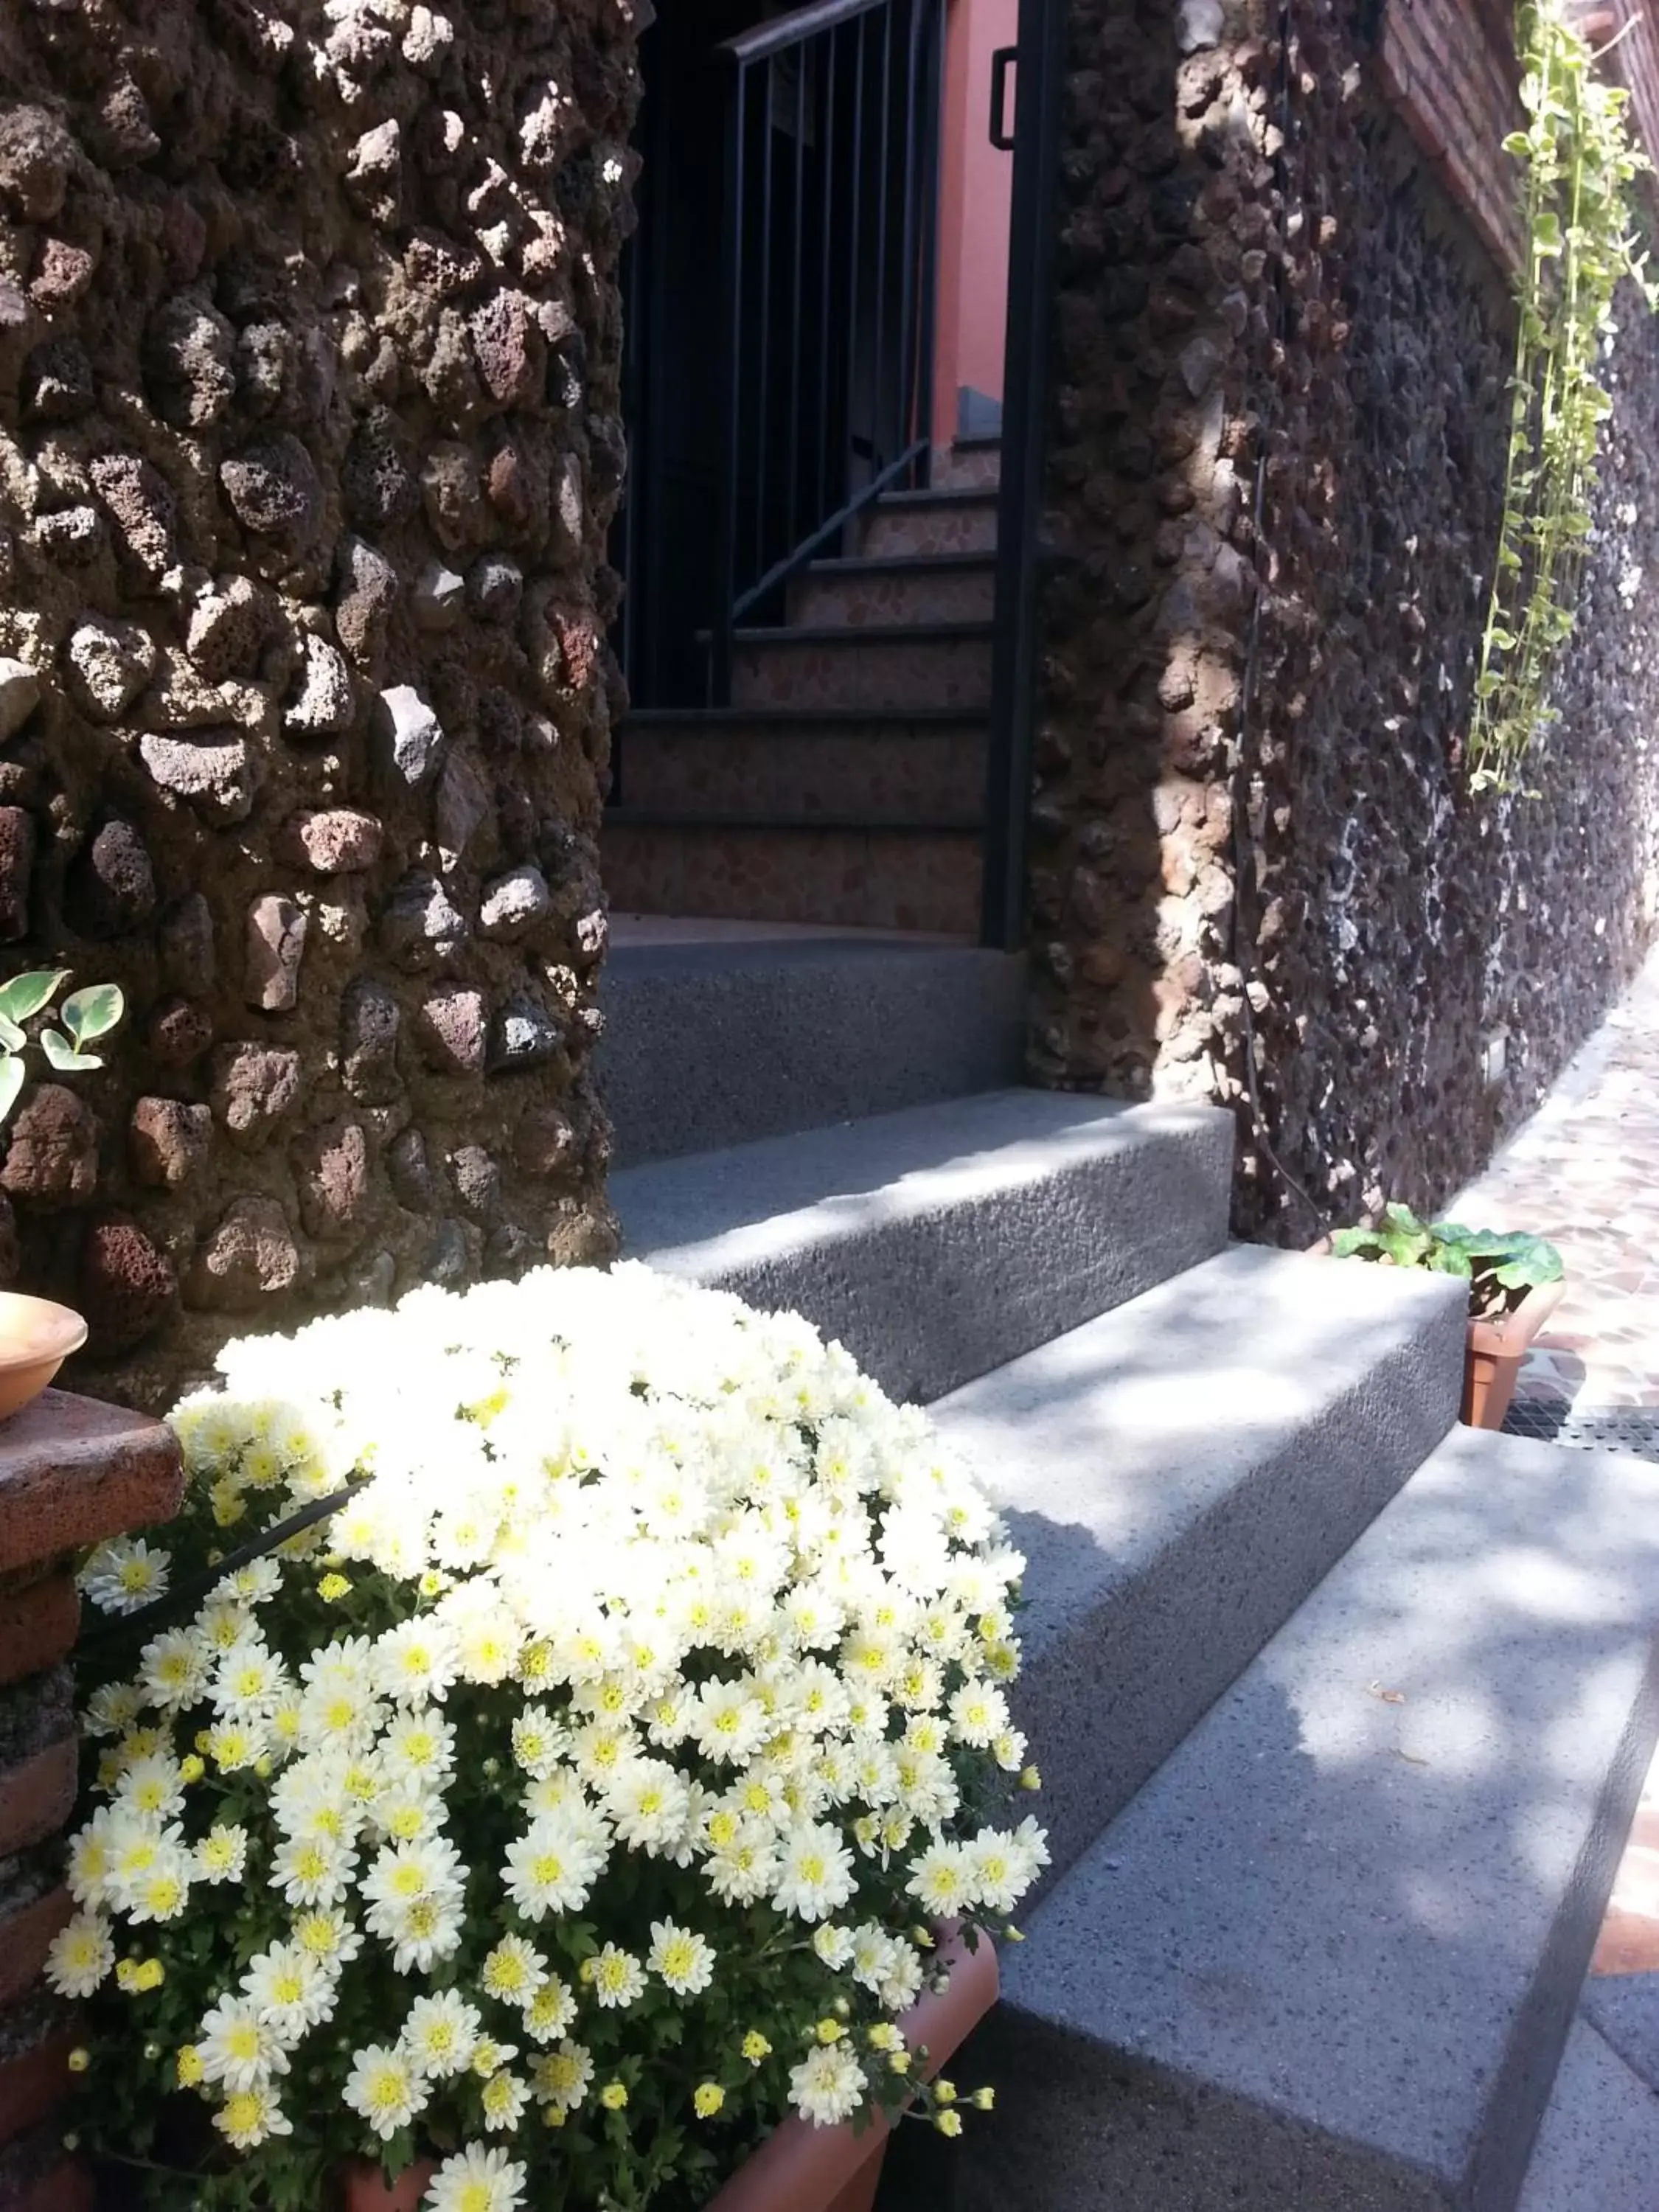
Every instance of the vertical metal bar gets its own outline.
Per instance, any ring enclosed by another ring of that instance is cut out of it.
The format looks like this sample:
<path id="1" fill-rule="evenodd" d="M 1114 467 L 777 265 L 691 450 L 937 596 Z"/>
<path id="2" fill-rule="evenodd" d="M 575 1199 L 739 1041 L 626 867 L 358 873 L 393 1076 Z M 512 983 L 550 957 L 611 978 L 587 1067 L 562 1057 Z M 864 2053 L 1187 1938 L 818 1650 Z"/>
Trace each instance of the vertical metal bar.
<path id="1" fill-rule="evenodd" d="M 798 49 L 795 113 L 796 149 L 794 190 L 790 381 L 789 458 L 787 508 L 787 548 L 793 548 L 798 542 L 799 480 L 799 430 L 802 372 L 802 334 L 805 171 L 805 92 L 811 46 L 806 43 Z"/>
<path id="2" fill-rule="evenodd" d="M 918 479 L 922 484 L 931 481 L 934 403 L 939 244 L 943 174 L 944 98 L 949 0 L 927 0 L 931 33 L 923 67 L 922 109 L 927 155 L 922 186 L 919 335 L 918 345 L 920 390 L 915 436 L 927 446 L 919 465 Z"/>
<path id="3" fill-rule="evenodd" d="M 723 482 L 718 522 L 718 577 L 709 655 L 708 705 L 720 708 L 729 703 L 732 688 L 733 610 L 738 594 L 739 465 L 742 389 L 742 331 L 744 285 L 744 134 L 747 74 L 741 63 L 736 66 L 728 108 L 726 234 L 724 263 L 726 395 L 723 435 Z"/>
<path id="4" fill-rule="evenodd" d="M 764 574 L 769 566 L 766 537 L 767 462 L 769 445 L 771 278 L 773 260 L 774 106 L 775 56 L 766 59 L 763 122 L 764 148 L 761 217 L 758 399 L 756 422 L 755 562 L 750 581 Z"/>
<path id="5" fill-rule="evenodd" d="M 866 68 L 866 30 L 868 18 L 861 15 L 857 20 L 851 167 L 852 181 L 847 308 L 848 349 L 847 421 L 843 498 L 850 497 L 854 482 L 859 330 L 858 299 L 863 200 L 864 93 Z"/>
<path id="6" fill-rule="evenodd" d="M 819 392 L 817 484 L 817 513 L 821 516 L 832 513 L 840 501 L 828 499 L 832 404 L 830 332 L 832 306 L 831 270 L 833 265 L 836 87 L 842 32 L 840 26 L 831 28 L 827 43 L 820 147 L 823 177 L 823 226 L 820 241 L 821 279 L 821 319 L 817 348 Z"/>
<path id="7" fill-rule="evenodd" d="M 896 451 L 908 447 L 914 440 L 915 359 L 919 333 L 915 315 L 917 302 L 915 258 L 919 248 L 920 179 L 918 173 L 917 127 L 921 118 L 922 64 L 921 46 L 924 0 L 907 0 L 908 61 L 903 88 L 904 162 L 901 222 L 901 253 L 898 349 L 894 385 L 897 419 Z"/>
<path id="8" fill-rule="evenodd" d="M 1067 24 L 1066 0 L 1020 0 L 1010 269 L 993 664 L 993 700 L 986 799 L 981 942 L 1012 951 L 1023 942 L 1032 735 L 1038 677 L 1038 568 L 1044 468 L 1047 451 L 1045 398 L 1054 248 L 1055 198 L 1059 172 L 1060 118 Z"/>
<path id="9" fill-rule="evenodd" d="M 890 10 L 882 18 L 881 126 L 878 155 L 878 171 L 880 185 L 877 232 L 874 343 L 872 367 L 872 471 L 878 471 L 886 462 L 882 435 L 881 400 L 883 386 L 889 216 L 888 187 L 891 134 L 891 70 L 894 20 Z"/>

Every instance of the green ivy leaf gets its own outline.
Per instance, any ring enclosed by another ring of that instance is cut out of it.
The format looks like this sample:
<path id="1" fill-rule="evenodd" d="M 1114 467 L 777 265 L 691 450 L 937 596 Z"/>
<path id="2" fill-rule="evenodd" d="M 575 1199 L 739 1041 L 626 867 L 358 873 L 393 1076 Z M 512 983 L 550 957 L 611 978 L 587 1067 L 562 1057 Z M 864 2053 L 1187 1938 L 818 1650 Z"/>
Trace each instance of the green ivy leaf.
<path id="1" fill-rule="evenodd" d="M 0 1055 L 0 1124 L 3 1124 L 15 1107 L 25 1080 L 25 1069 L 23 1061 L 9 1051 Z"/>
<path id="2" fill-rule="evenodd" d="M 110 1032 L 120 1023 L 125 1012 L 125 997 L 119 987 L 111 982 L 80 989 L 66 999 L 59 1011 L 64 1027 L 78 1048 Z"/>
<path id="3" fill-rule="evenodd" d="M 104 1065 L 101 1056 L 79 1053 L 67 1037 L 56 1029 L 50 1028 L 42 1032 L 40 1039 L 46 1058 L 55 1070 L 65 1073 L 94 1071 Z"/>
<path id="4" fill-rule="evenodd" d="M 0 1014 L 10 1026 L 21 1023 L 45 1008 L 68 977 L 70 970 L 46 971 L 29 971 L 15 976 L 0 988 Z"/>

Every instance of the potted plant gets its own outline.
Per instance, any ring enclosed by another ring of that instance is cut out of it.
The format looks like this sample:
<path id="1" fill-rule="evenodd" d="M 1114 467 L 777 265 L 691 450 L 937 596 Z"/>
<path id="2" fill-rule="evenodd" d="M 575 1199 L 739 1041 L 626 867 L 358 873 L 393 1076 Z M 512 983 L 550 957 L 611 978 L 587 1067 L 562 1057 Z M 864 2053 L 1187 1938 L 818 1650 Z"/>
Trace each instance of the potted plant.
<path id="1" fill-rule="evenodd" d="M 1404 1205 L 1390 1204 L 1380 1226 L 1345 1229 L 1330 1240 L 1329 1249 L 1340 1257 L 1354 1257 L 1394 1267 L 1425 1269 L 1461 1278 L 1470 1284 L 1462 1421 L 1476 1427 L 1501 1430 L 1511 1403 L 1521 1364 L 1563 1294 L 1565 1284 L 1562 1258 L 1556 1246 L 1532 1233 L 1471 1231 L 1454 1223 L 1424 1224 Z"/>
<path id="2" fill-rule="evenodd" d="M 90 1555 L 80 1579 L 104 1620 L 82 1650 L 91 1813 L 70 1847 L 76 1916 L 52 1948 L 50 1978 L 90 2015 L 80 2136 L 147 2205 L 252 2212 L 514 2212 L 520 2205 L 847 2212 L 870 2198 L 884 2130 L 904 2111 L 952 2136 L 972 2103 L 937 2070 L 996 1993 L 990 1942 L 1047 1858 L 1041 1831 L 1005 1809 L 1016 1781 L 1036 1786 L 1002 1687 L 1019 1666 L 1012 1620 L 1022 1565 L 988 1504 L 915 1410 L 897 1407 L 805 1323 L 628 1266 L 436 1292 L 227 1349 L 221 1387 L 188 1398 L 172 1416 L 193 1480 L 166 1547 L 121 1538 Z"/>
<path id="3" fill-rule="evenodd" d="M 0 1293 L 0 1420 L 22 1410 L 49 1385 L 64 1359 L 85 1343 L 88 1330 L 83 1316 L 59 1303 L 14 1292 Z M 125 999 L 118 987 L 112 983 L 88 987 L 64 999 L 52 1023 L 40 1027 L 35 1039 L 53 1073 L 69 1074 L 95 1071 L 103 1066 L 102 1057 L 87 1047 L 114 1029 L 125 1015 Z M 27 1080 L 26 1051 L 33 1040 L 23 1024 L 46 1012 L 70 972 L 41 970 L 18 974 L 0 986 L 0 1126 L 10 1116 Z"/>

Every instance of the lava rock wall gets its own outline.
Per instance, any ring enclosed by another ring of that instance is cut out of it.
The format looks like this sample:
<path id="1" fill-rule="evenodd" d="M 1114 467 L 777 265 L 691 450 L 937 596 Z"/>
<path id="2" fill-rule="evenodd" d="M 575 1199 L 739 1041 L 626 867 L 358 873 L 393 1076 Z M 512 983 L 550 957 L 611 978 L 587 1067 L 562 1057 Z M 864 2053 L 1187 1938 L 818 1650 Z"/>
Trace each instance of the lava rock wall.
<path id="1" fill-rule="evenodd" d="M 0 1142 L 3 1277 L 77 1303 L 91 1321 L 94 1387 L 151 1405 L 201 1372 L 227 1332 L 295 1323 L 318 1307 L 608 1252 L 615 1233 L 602 1194 L 608 1134 L 589 1077 L 606 927 L 595 848 L 617 678 L 604 641 L 617 586 L 603 556 L 623 471 L 616 262 L 628 221 L 637 0 L 12 0 L 0 13 L 0 931 L 8 970 L 49 963 L 123 986 L 131 1010 L 100 1075 L 33 1081 Z"/>
<path id="2" fill-rule="evenodd" d="M 1461 763 L 1500 511 L 1513 324 L 1506 275 L 1379 96 L 1362 12 L 1329 0 L 1291 0 L 1283 43 L 1278 9 L 1212 0 L 1073 0 L 1062 155 L 1048 492 L 1049 544 L 1033 822 L 1034 1071 L 1042 1081 L 1126 1095 L 1211 1096 L 1237 1108 L 1241 1130 L 1240 1230 L 1296 1243 L 1389 1197 L 1432 1206 L 1454 1190 L 1531 1106 L 1639 962 L 1659 919 L 1659 326 L 1628 296 L 1605 372 L 1618 404 L 1553 733 L 1528 770 L 1535 798 L 1471 797 Z"/>

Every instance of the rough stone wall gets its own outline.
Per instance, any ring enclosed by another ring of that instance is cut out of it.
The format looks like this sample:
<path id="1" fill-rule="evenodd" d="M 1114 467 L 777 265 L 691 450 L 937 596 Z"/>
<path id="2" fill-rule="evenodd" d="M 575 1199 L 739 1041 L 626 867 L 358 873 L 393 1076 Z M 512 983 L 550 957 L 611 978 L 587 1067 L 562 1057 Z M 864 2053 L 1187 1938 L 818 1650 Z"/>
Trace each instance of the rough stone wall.
<path id="1" fill-rule="evenodd" d="M 6 1276 L 76 1302 L 91 1319 L 97 1388 L 153 1404 L 201 1369 L 229 1329 L 291 1324 L 318 1306 L 607 1250 L 614 1231 L 601 1194 L 607 1132 L 588 1077 L 605 926 L 595 848 L 615 680 L 603 639 L 617 589 L 603 553 L 623 467 L 615 263 L 628 217 L 636 0 L 12 0 L 0 13 L 0 927 L 7 970 L 47 963 L 124 986 L 131 1011 L 103 1075 L 33 1085 L 0 1145 Z"/>
<path id="2" fill-rule="evenodd" d="M 1035 1070 L 1042 1080 L 1122 1094 L 1213 1095 L 1239 1111 L 1241 1230 L 1295 1243 L 1389 1196 L 1430 1205 L 1447 1196 L 1527 1110 L 1642 957 L 1659 912 L 1659 334 L 1631 299 L 1608 374 L 1619 400 L 1578 626 L 1534 799 L 1472 799 L 1458 767 L 1500 502 L 1511 323 L 1504 276 L 1376 94 L 1354 10 L 1328 0 L 1290 0 L 1288 58 L 1281 70 L 1277 11 L 1208 0 L 1073 0 L 1048 504 L 1055 560 L 1044 594 L 1045 658 L 1034 806 Z M 1507 1074 L 1486 1082 L 1482 1043 L 1506 1031 Z"/>

